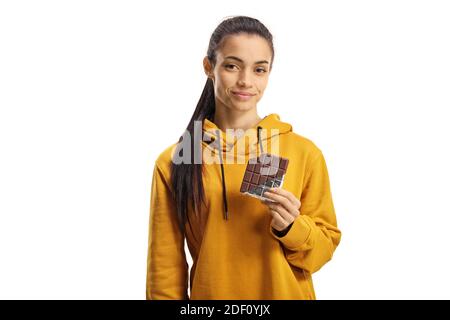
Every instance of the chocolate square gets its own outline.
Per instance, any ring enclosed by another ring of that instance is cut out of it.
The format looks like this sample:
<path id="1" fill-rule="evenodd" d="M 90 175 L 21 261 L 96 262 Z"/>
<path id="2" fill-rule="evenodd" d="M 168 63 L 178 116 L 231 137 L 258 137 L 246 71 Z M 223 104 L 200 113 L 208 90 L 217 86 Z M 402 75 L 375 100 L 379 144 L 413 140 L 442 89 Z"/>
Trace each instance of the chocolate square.
<path id="1" fill-rule="evenodd" d="M 289 161 L 287 158 L 279 157 L 265 152 L 255 159 L 250 159 L 247 165 L 241 185 L 240 192 L 261 199 L 271 200 L 263 196 L 264 192 L 269 188 L 274 187 L 280 187 L 282 186 L 287 169 Z"/>

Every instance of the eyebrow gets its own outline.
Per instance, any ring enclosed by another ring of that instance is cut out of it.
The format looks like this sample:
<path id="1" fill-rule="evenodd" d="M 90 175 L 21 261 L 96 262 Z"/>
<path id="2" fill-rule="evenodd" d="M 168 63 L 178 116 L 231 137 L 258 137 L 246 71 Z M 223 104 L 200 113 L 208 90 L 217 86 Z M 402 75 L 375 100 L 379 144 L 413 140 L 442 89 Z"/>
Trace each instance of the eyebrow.
<path id="1" fill-rule="evenodd" d="M 227 59 L 233 59 L 243 63 L 244 61 L 241 59 L 235 56 L 228 56 L 224 58 Z M 270 63 L 266 60 L 261 60 L 254 63 L 255 64 L 260 64 L 264 63 L 268 64 Z"/>

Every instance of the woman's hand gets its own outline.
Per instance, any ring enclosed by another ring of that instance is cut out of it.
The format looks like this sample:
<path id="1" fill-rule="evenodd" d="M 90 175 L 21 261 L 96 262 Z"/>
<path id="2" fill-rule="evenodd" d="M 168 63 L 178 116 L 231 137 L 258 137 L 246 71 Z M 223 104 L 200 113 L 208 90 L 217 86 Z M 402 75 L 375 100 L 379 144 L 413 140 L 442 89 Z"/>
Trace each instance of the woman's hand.
<path id="1" fill-rule="evenodd" d="M 268 206 L 271 214 L 273 218 L 271 222 L 271 226 L 276 230 L 281 232 L 288 228 L 300 214 L 299 210 L 301 205 L 300 199 L 298 199 L 290 192 L 281 188 L 270 188 L 269 191 L 264 192 L 265 197 L 275 201 L 276 203 L 265 200 L 261 201 Z"/>

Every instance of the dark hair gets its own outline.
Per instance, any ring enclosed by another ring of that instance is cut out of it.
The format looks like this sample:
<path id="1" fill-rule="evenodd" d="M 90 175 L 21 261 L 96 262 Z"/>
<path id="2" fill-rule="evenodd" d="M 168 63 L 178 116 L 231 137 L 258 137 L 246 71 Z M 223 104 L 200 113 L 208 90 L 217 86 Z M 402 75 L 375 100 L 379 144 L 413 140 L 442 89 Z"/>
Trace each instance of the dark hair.
<path id="1" fill-rule="evenodd" d="M 192 116 L 186 129 L 186 133 L 189 132 L 191 139 L 191 161 L 188 163 L 181 163 L 177 164 L 172 161 L 171 166 L 171 184 L 173 192 L 173 198 L 176 204 L 178 221 L 180 229 L 184 235 L 185 229 L 185 222 L 188 217 L 188 204 L 190 203 L 195 214 L 199 214 L 201 202 L 204 204 L 203 169 L 202 163 L 194 163 L 194 149 L 202 153 L 201 142 L 203 140 L 194 141 L 194 121 L 201 121 L 203 126 L 204 119 L 213 120 L 215 111 L 215 101 L 214 86 L 212 80 L 208 77 L 196 108 Z M 272 55 L 270 69 L 272 69 L 274 55 L 273 40 L 272 35 L 266 27 L 257 19 L 246 16 L 237 16 L 227 19 L 221 22 L 214 31 L 211 36 L 207 52 L 207 56 L 213 68 L 216 63 L 216 51 L 222 43 L 225 37 L 242 33 L 261 36 L 262 38 L 266 39 L 271 49 Z M 178 142 L 176 153 L 182 156 L 183 150 L 179 149 L 184 136 L 181 136 Z M 194 143 L 200 143 L 200 147 L 194 148 Z"/>

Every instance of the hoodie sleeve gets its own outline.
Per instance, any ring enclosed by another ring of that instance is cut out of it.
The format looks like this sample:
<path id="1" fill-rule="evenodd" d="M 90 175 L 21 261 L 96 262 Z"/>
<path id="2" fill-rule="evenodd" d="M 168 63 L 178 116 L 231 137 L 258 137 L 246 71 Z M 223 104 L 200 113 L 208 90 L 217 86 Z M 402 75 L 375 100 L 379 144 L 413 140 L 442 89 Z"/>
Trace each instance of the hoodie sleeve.
<path id="1" fill-rule="evenodd" d="M 178 226 L 176 211 L 175 205 L 171 197 L 171 189 L 159 166 L 155 162 L 151 190 L 150 213 L 147 264 L 146 295 L 146 300 L 187 300 L 188 278 L 188 265 L 186 259 L 184 248 L 184 239 Z"/>
<path id="2" fill-rule="evenodd" d="M 323 154 L 319 150 L 319 154 L 315 157 L 306 173 L 304 185 L 300 200 L 301 201 L 300 214 L 290 226 L 285 235 L 277 234 L 271 229 L 271 234 L 281 242 L 283 246 L 287 260 L 293 266 L 298 267 L 312 273 L 316 272 L 327 262 L 331 259 L 333 254 L 341 239 L 341 231 L 338 229 L 336 217 L 331 194 L 329 179 L 327 168 Z"/>

